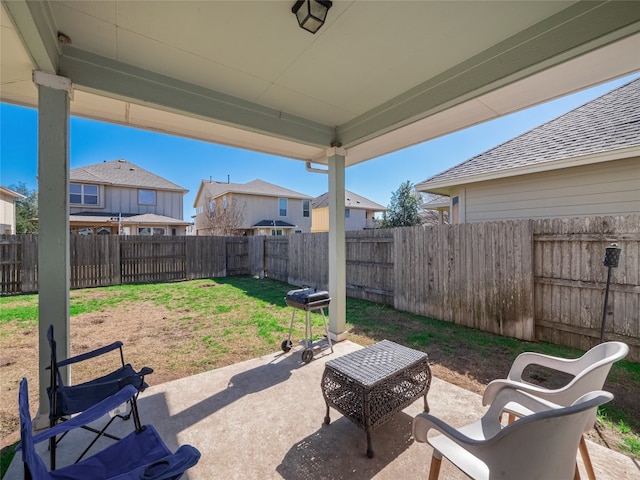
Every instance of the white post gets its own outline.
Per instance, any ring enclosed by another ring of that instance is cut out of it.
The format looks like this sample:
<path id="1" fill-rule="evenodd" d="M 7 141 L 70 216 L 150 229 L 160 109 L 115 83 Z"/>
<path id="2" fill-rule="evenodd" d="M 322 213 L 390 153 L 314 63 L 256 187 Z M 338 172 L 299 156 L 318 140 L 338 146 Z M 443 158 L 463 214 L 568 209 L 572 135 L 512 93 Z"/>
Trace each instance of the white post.
<path id="1" fill-rule="evenodd" d="M 48 398 L 46 388 L 49 384 L 49 373 L 46 369 L 50 362 L 49 346 L 46 337 L 49 325 L 53 323 L 57 346 L 57 353 L 60 359 L 70 356 L 69 301 L 70 285 L 69 220 L 69 127 L 71 84 L 70 79 L 43 72 L 34 72 L 33 79 L 38 86 L 38 238 L 39 342 L 39 406 L 36 428 L 48 427 Z"/>
<path id="2" fill-rule="evenodd" d="M 328 162 L 329 204 L 329 244 L 328 248 L 329 258 L 329 291 L 331 298 L 329 309 L 329 333 L 334 341 L 340 341 L 346 339 L 346 259 L 345 236 L 345 163 L 346 151 L 341 148 L 331 147 L 326 153 Z"/>

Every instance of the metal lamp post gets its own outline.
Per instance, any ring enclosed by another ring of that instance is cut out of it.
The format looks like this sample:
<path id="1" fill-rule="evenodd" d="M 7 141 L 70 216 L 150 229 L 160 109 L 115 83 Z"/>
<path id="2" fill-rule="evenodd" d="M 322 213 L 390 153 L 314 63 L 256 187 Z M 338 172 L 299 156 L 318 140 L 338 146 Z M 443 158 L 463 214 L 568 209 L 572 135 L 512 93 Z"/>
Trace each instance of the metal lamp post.
<path id="1" fill-rule="evenodd" d="M 605 256 L 602 264 L 608 268 L 607 278 L 604 301 L 600 337 L 600 343 L 603 343 L 606 318 L 608 299 L 609 291 L 610 287 L 611 273 L 613 267 L 618 267 L 621 250 L 616 243 L 612 243 L 607 249 L 606 247 Z"/>

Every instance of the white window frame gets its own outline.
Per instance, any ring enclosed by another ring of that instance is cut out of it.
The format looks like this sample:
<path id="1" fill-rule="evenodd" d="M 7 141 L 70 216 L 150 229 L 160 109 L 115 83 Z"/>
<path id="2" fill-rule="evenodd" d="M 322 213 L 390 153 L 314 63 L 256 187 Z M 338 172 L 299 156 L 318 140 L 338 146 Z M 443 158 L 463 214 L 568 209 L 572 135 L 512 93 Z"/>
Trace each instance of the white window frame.
<path id="1" fill-rule="evenodd" d="M 97 207 L 100 205 L 100 189 L 98 185 L 94 184 L 70 183 L 69 191 L 69 200 L 71 205 L 79 205 Z M 79 193 L 75 193 L 70 190 L 77 186 L 81 188 Z M 77 196 L 80 195 L 80 202 L 74 202 L 72 199 L 73 196 Z M 88 193 L 89 186 L 95 188 L 96 193 Z M 95 203 L 90 203 L 85 200 L 88 198 L 95 198 Z"/>
<path id="2" fill-rule="evenodd" d="M 286 217 L 288 212 L 288 199 L 286 198 L 279 198 L 278 201 L 278 208 L 279 212 L 278 212 L 280 217 Z M 284 209 L 282 207 L 282 203 L 284 203 Z M 283 213 L 284 210 L 284 214 Z"/>
<path id="3" fill-rule="evenodd" d="M 166 231 L 164 227 L 138 227 L 137 229 L 138 235 L 149 236 L 158 236 L 165 235 Z M 148 233 L 143 233 L 144 231 L 148 231 Z"/>
<path id="4" fill-rule="evenodd" d="M 345 218 L 350 218 L 350 210 L 349 208 L 345 208 Z"/>
<path id="5" fill-rule="evenodd" d="M 157 203 L 157 194 L 156 190 L 146 189 L 139 189 L 137 194 L 138 198 L 138 204 L 140 205 L 155 206 Z M 145 196 L 151 193 L 153 194 L 153 200 L 147 200 Z"/>
<path id="6" fill-rule="evenodd" d="M 310 201 L 308 200 L 303 200 L 302 203 L 302 214 L 303 218 L 309 218 L 310 216 Z"/>

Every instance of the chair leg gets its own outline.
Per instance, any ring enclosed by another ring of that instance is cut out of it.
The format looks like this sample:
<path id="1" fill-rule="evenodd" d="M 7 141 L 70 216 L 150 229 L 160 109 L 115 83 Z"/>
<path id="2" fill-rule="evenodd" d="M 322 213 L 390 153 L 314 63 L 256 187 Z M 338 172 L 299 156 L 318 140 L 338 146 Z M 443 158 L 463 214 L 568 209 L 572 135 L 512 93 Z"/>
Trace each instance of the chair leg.
<path id="1" fill-rule="evenodd" d="M 431 464 L 429 470 L 429 475 L 428 480 L 437 480 L 439 476 L 439 473 L 441 465 L 442 458 L 437 458 L 435 453 L 434 451 L 434 455 L 432 457 Z"/>
<path id="2" fill-rule="evenodd" d="M 587 447 L 584 435 L 580 438 L 579 448 L 589 480 L 596 480 L 596 477 Z"/>

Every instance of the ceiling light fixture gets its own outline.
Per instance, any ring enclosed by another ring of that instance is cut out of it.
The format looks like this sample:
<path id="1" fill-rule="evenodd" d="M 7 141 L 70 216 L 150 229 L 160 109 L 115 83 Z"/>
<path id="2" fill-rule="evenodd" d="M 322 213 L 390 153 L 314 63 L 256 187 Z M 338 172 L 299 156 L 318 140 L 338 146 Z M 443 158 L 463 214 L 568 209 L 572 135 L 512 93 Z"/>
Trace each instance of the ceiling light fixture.
<path id="1" fill-rule="evenodd" d="M 332 5 L 332 1 L 316 0 L 297 0 L 292 8 L 292 12 L 296 15 L 299 26 L 313 34 L 314 34 L 321 28 L 325 21 L 328 10 Z"/>

